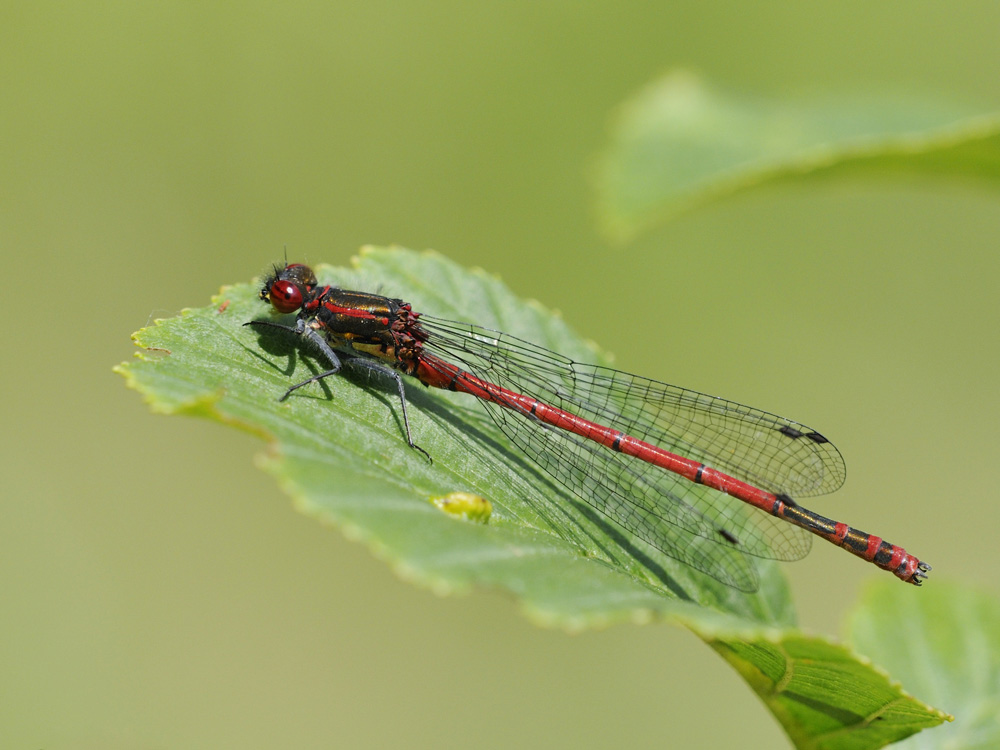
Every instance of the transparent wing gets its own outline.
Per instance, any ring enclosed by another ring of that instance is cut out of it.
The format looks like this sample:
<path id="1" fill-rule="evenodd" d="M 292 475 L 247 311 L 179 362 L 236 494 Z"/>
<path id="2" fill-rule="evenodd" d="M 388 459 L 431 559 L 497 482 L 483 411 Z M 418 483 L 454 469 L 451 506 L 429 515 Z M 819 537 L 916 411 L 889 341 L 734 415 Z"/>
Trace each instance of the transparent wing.
<path id="1" fill-rule="evenodd" d="M 421 322 L 430 335 L 424 350 L 467 369 L 474 376 L 707 465 L 769 492 L 798 496 L 820 494 L 838 489 L 847 471 L 839 451 L 817 432 L 801 424 L 741 404 L 599 366 L 582 364 L 510 335 L 471 325 L 423 316 Z M 808 552 L 812 539 L 808 533 L 725 494 L 694 483 L 651 464 L 541 423 L 519 409 L 483 401 L 493 421 L 527 455 L 585 502 L 663 552 L 741 590 L 756 590 L 756 569 L 743 554 L 783 560 L 799 559 Z"/>

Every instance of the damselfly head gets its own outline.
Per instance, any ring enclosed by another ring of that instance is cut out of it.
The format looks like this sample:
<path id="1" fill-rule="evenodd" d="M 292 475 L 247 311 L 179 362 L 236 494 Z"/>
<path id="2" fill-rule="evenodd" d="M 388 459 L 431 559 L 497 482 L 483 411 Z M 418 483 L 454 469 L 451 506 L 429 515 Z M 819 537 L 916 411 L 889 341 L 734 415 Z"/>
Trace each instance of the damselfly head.
<path id="1" fill-rule="evenodd" d="M 310 268 L 302 264 L 287 264 L 283 267 L 274 266 L 273 272 L 267 277 L 259 295 L 261 299 L 270 303 L 277 312 L 284 313 L 292 313 L 299 309 L 311 296 L 317 284 L 316 277 Z"/>

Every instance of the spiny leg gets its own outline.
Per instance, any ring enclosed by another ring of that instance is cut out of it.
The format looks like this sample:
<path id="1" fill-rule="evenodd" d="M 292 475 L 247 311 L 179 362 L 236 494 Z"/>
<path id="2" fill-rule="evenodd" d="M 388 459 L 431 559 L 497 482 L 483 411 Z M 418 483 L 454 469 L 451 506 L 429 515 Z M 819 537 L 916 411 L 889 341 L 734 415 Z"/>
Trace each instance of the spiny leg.
<path id="1" fill-rule="evenodd" d="M 404 385 L 401 375 L 395 370 L 383 363 L 358 356 L 345 355 L 343 365 L 358 369 L 364 369 L 382 374 L 393 379 L 396 383 L 401 404 L 405 433 L 409 447 L 422 453 L 433 463 L 433 460 L 429 453 L 418 445 L 412 440 L 407 410 L 407 403 Z"/>
<path id="2" fill-rule="evenodd" d="M 332 375 L 339 374 L 343 366 L 382 373 L 395 381 L 400 399 L 405 433 L 409 447 L 423 454 L 433 463 L 433 459 L 428 452 L 415 443 L 412 439 L 408 416 L 405 390 L 401 375 L 390 367 L 379 362 L 343 351 L 338 354 L 315 330 L 307 326 L 303 319 L 299 319 L 294 327 L 268 321 L 251 321 L 243 325 L 275 328 L 293 333 L 299 336 L 305 336 L 317 346 L 331 365 L 331 369 L 320 373 L 287 389 L 279 401 L 283 401 L 294 391 L 308 384 L 319 381 Z"/>

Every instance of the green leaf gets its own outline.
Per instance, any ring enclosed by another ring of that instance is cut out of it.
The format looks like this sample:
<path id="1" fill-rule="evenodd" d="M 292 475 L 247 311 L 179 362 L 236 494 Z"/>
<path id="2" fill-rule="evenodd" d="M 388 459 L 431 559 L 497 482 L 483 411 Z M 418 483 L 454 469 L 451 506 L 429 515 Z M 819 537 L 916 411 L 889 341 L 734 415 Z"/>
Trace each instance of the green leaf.
<path id="1" fill-rule="evenodd" d="M 716 92 L 691 73 L 679 71 L 654 82 L 622 106 L 611 127 L 611 143 L 597 164 L 596 181 L 599 214 L 603 228 L 613 238 L 626 241 L 683 211 L 735 193 L 768 184 L 844 176 L 866 179 L 909 176 L 971 178 L 995 187 L 1000 183 L 1000 115 L 982 115 L 953 105 L 899 98 L 833 98 L 792 101 Z"/>
<path id="2" fill-rule="evenodd" d="M 947 747 L 956 750 L 1000 748 L 1000 600 L 971 588 L 935 580 L 934 585 L 926 587 L 919 597 L 910 597 L 881 581 L 872 583 L 867 589 L 861 605 L 849 622 L 849 639 L 882 667 L 890 669 L 909 691 L 916 691 L 955 714 L 956 722 L 928 737 L 917 737 L 905 744 L 909 748 Z"/>
<path id="3" fill-rule="evenodd" d="M 797 747 L 819 750 L 861 750 L 878 748 L 907 737 L 922 729 L 936 726 L 951 718 L 908 695 L 883 672 L 846 648 L 822 638 L 786 631 L 752 639 L 743 637 L 713 638 L 701 633 L 711 646 L 739 672 L 774 714 Z"/>
<path id="4" fill-rule="evenodd" d="M 342 528 L 350 537 L 360 539 L 405 577 L 445 593 L 486 586 L 510 592 L 536 622 L 573 629 L 665 617 L 690 627 L 729 659 L 760 693 L 763 683 L 754 673 L 767 674 L 778 658 L 786 659 L 781 673 L 792 677 L 766 688 L 767 701 L 794 738 L 809 738 L 813 725 L 783 705 L 805 695 L 813 706 L 831 705 L 848 717 L 869 717 L 872 711 L 891 711 L 900 697 L 890 691 L 866 690 L 863 700 L 842 686 L 808 683 L 808 664 L 829 654 L 830 645 L 789 632 L 794 616 L 785 581 L 772 563 L 761 564 L 761 589 L 755 594 L 740 593 L 667 557 L 600 518 L 528 462 L 502 435 L 473 397 L 412 385 L 407 390 L 414 439 L 435 458 L 433 464 L 405 443 L 397 396 L 388 384 L 335 376 L 299 390 L 284 403 L 277 400 L 287 387 L 320 372 L 325 366 L 289 336 L 242 326 L 246 321 L 268 317 L 256 283 L 225 287 L 211 304 L 136 332 L 137 359 L 116 368 L 157 412 L 200 415 L 246 429 L 269 440 L 270 449 L 261 463 L 306 513 Z M 579 360 L 603 362 L 606 358 L 540 305 L 518 300 L 500 281 L 480 271 L 467 272 L 437 254 L 367 247 L 352 269 L 316 267 L 321 282 L 399 296 L 426 314 L 469 320 L 531 340 Z M 838 653 L 838 669 L 849 663 L 853 678 L 883 683 L 886 679 L 862 663 Z M 924 721 L 940 721 L 936 714 L 924 709 Z"/>
<path id="5" fill-rule="evenodd" d="M 202 415 L 248 429 L 272 443 L 265 466 L 308 513 L 341 526 L 364 541 L 408 577 L 441 590 L 466 589 L 475 584 L 501 587 L 515 593 L 534 616 L 557 625 L 579 627 L 692 610 L 703 604 L 754 623 L 791 623 L 793 616 L 785 582 L 779 574 L 765 574 L 758 594 L 742 594 L 665 556 L 610 524 L 532 465 L 507 440 L 474 397 L 408 383 L 409 416 L 415 441 L 433 457 L 433 463 L 405 443 L 399 399 L 390 383 L 345 375 L 300 389 L 284 402 L 278 400 L 287 388 L 326 368 L 307 347 L 288 333 L 243 327 L 248 320 L 269 318 L 269 306 L 258 298 L 259 282 L 225 288 L 210 306 L 185 312 L 134 334 L 135 343 L 147 350 L 120 369 L 158 412 Z M 519 301 L 500 281 L 482 272 L 467 272 L 434 253 L 366 248 L 353 269 L 316 267 L 320 280 L 347 288 L 376 290 L 408 300 L 422 313 L 475 322 L 533 340 L 582 361 L 602 361 L 603 355 L 568 329 L 563 321 L 540 306 Z M 467 522 L 434 506 L 434 499 L 467 492 L 491 503 L 488 524 Z"/>

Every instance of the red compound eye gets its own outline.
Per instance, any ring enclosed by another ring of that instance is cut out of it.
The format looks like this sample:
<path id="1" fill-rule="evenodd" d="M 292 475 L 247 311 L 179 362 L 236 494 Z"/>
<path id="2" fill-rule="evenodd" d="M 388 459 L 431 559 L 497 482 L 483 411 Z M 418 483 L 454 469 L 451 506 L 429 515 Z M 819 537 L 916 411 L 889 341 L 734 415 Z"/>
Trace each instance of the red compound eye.
<path id="1" fill-rule="evenodd" d="M 303 300 L 302 294 L 299 288 L 294 284 L 285 280 L 276 280 L 271 286 L 268 292 L 268 299 L 276 310 L 282 313 L 290 313 L 295 311 L 301 307 Z"/>

